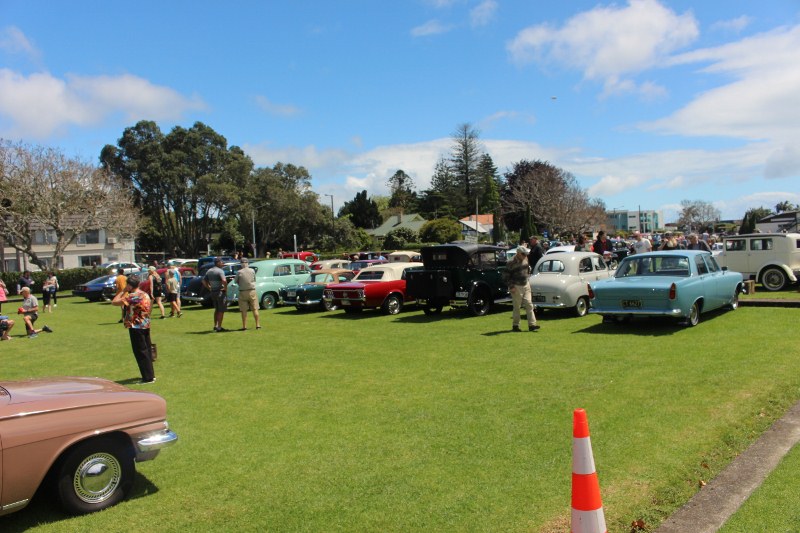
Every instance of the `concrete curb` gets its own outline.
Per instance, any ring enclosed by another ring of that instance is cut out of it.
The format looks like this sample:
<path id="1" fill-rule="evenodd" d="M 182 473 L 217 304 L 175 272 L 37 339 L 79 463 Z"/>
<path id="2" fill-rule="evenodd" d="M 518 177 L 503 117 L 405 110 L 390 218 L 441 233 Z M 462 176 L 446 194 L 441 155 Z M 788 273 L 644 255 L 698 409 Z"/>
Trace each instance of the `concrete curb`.
<path id="1" fill-rule="evenodd" d="M 789 451 L 800 439 L 800 402 L 798 402 L 780 419 L 775 422 L 763 435 L 725 469 L 705 486 L 680 509 L 660 525 L 655 533 L 714 533 L 739 509 L 742 504 L 761 484 Z"/>
<path id="2" fill-rule="evenodd" d="M 740 298 L 739 302 L 740 306 L 772 307 L 800 307 L 800 299 L 796 300 L 782 299 L 768 299 L 764 298 L 754 299 L 746 299 Z"/>

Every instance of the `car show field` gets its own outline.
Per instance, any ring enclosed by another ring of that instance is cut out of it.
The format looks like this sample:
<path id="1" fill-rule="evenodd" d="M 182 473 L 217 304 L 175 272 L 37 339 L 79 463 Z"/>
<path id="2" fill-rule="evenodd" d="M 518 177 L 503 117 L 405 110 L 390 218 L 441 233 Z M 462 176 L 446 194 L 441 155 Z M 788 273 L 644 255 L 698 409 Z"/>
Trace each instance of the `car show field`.
<path id="1" fill-rule="evenodd" d="M 25 509 L 0 519 L 2 531 L 196 530 L 223 531 L 564 531 L 569 530 L 572 410 L 585 407 L 592 427 L 592 444 L 609 531 L 628 531 L 633 520 L 643 520 L 651 529 L 680 506 L 800 398 L 799 309 L 742 307 L 732 312 L 710 311 L 696 328 L 677 328 L 666 319 L 641 319 L 633 326 L 605 327 L 598 316 L 574 317 L 571 310 L 550 310 L 539 320 L 543 328 L 535 335 L 511 332 L 511 306 L 499 305 L 487 315 L 475 317 L 447 309 L 431 317 L 413 305 L 399 314 L 326 312 L 305 313 L 288 306 L 262 311 L 263 330 L 212 332 L 211 310 L 187 306 L 182 319 L 155 321 L 151 335 L 159 347 L 158 382 L 146 387 L 166 399 L 170 426 L 181 437 L 158 461 L 139 464 L 131 498 L 101 513 L 68 519 L 40 495 Z M 138 373 L 115 307 L 68 297 L 47 320 L 56 333 L 32 341 L 19 337 L 0 345 L 2 380 L 63 375 L 103 377 L 138 389 Z M 239 310 L 231 309 L 225 323 L 235 324 Z"/>

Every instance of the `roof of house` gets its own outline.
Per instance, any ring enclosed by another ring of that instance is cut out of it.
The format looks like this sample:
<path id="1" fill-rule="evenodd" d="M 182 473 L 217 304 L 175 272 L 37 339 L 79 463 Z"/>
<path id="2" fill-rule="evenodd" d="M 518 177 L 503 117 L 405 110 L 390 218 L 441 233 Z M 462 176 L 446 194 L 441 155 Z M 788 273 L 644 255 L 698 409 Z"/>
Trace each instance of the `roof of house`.
<path id="1" fill-rule="evenodd" d="M 477 230 L 477 233 L 488 234 L 491 230 L 486 226 L 479 222 L 463 220 L 463 219 L 459 222 L 473 232 Z"/>
<path id="2" fill-rule="evenodd" d="M 477 214 L 477 222 L 485 226 L 493 226 L 494 222 L 493 221 L 493 214 Z M 462 222 L 476 221 L 476 215 L 473 214 L 463 218 L 459 220 Z"/>
<path id="3" fill-rule="evenodd" d="M 365 230 L 369 234 L 378 237 L 385 237 L 390 231 L 401 228 L 407 228 L 412 230 L 418 232 L 427 221 L 420 214 L 406 214 L 404 215 L 393 215 L 380 226 L 372 230 Z"/>

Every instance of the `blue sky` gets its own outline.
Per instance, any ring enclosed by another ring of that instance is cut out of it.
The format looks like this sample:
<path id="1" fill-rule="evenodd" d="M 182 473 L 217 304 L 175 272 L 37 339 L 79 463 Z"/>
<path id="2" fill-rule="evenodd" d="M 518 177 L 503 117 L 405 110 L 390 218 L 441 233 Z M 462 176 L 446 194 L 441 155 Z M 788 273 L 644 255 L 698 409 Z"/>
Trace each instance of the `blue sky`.
<path id="1" fill-rule="evenodd" d="M 364 188 L 372 195 L 387 193 L 386 180 L 399 168 L 411 175 L 419 191 L 427 187 L 437 159 L 451 150 L 451 135 L 462 122 L 478 128 L 482 144 L 502 172 L 521 159 L 544 159 L 574 174 L 580 183 L 611 209 L 659 209 L 673 221 L 683 199 L 713 202 L 725 218 L 738 218 L 749 208 L 800 200 L 800 2 L 796 0 L 615 1 L 464 0 L 168 1 L 140 2 L 0 0 L 0 138 L 59 147 L 69 154 L 95 161 L 104 144 L 115 144 L 124 129 L 143 119 L 156 121 L 163 131 L 203 121 L 251 156 L 258 167 L 290 162 L 310 169 L 314 192 L 334 195 L 336 209 Z"/>

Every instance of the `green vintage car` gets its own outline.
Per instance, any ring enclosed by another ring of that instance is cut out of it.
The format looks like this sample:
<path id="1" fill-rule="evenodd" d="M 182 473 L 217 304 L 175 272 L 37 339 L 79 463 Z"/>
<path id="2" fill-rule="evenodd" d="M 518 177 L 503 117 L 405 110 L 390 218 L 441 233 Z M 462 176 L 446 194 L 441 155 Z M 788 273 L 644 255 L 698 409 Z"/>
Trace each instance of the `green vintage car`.
<path id="1" fill-rule="evenodd" d="M 249 264 L 256 272 L 256 287 L 257 299 L 261 309 L 272 309 L 280 302 L 280 290 L 286 287 L 303 283 L 309 278 L 311 271 L 307 262 L 296 259 L 269 259 L 271 260 L 256 261 Z M 228 303 L 238 303 L 239 288 L 235 279 L 228 284 L 227 293 Z"/>
<path id="2" fill-rule="evenodd" d="M 329 310 L 334 310 L 337 308 L 330 302 L 325 302 L 323 298 L 323 293 L 326 286 L 335 283 L 341 283 L 350 281 L 355 275 L 352 271 L 344 269 L 322 269 L 313 271 L 308 280 L 304 283 L 299 285 L 291 286 L 281 289 L 280 294 L 281 300 L 287 305 L 294 305 L 299 310 L 308 310 L 312 309 Z"/>

